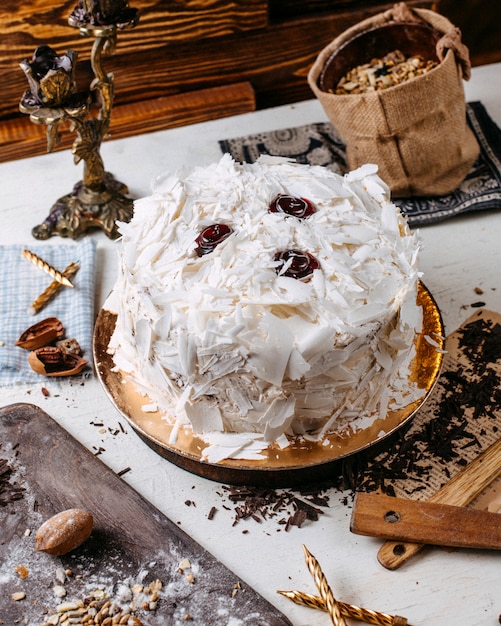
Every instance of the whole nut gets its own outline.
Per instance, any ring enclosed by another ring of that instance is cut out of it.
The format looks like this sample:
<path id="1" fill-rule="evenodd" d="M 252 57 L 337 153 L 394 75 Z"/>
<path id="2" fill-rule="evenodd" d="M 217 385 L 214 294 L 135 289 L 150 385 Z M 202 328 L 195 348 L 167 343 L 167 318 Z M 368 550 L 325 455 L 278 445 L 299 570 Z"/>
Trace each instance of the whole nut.
<path id="1" fill-rule="evenodd" d="M 45 346 L 62 337 L 64 333 L 64 328 L 62 323 L 57 317 L 50 317 L 36 323 L 25 330 L 16 342 L 16 345 L 27 350 L 33 350 Z"/>
<path id="2" fill-rule="evenodd" d="M 55 515 L 42 524 L 36 534 L 36 549 L 47 553 L 54 556 L 59 556 L 67 553 L 81 545 L 91 534 L 93 527 L 93 517 L 89 512 L 76 508 L 63 511 Z"/>

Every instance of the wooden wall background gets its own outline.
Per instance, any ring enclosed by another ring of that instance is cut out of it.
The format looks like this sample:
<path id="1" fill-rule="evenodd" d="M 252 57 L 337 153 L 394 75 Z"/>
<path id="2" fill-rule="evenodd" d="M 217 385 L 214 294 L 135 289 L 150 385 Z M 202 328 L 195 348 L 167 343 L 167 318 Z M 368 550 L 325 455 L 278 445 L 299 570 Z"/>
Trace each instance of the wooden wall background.
<path id="1" fill-rule="evenodd" d="M 308 69 L 321 49 L 338 34 L 357 21 L 392 6 L 393 2 L 342 0 L 130 0 L 129 5 L 140 10 L 140 22 L 135 29 L 118 33 L 118 45 L 114 54 L 104 59 L 105 71 L 115 73 L 116 96 L 111 127 L 111 138 L 172 127 L 311 98 L 312 94 L 306 81 Z M 30 58 L 37 45 L 48 44 L 61 54 L 70 48 L 79 53 L 77 81 L 82 90 L 92 78 L 89 59 L 92 41 L 67 24 L 67 20 L 77 0 L 3 0 L 0 9 L 0 161 L 46 152 L 45 132 L 18 111 L 19 99 L 28 85 L 19 64 L 22 59 Z M 474 64 L 501 60 L 501 41 L 499 35 L 498 0 L 441 0 L 439 10 L 463 30 L 463 39 L 469 46 Z M 410 0 L 408 6 L 437 7 L 439 2 Z M 68 147 L 73 141 L 73 134 L 65 131 L 62 148 Z M 492 1 L 491 15 L 486 9 Z"/>

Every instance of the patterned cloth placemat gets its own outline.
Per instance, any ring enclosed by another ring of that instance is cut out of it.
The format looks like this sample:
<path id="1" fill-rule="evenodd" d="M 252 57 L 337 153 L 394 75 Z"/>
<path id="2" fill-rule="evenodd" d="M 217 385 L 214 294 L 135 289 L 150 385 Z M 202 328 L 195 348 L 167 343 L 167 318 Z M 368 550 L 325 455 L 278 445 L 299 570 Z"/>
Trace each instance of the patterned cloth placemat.
<path id="1" fill-rule="evenodd" d="M 73 288 L 63 287 L 47 305 L 35 315 L 29 313 L 29 306 L 52 281 L 51 277 L 33 264 L 23 258 L 22 253 L 28 246 L 20 245 L 0 246 L 0 342 L 0 385 L 10 385 L 18 383 L 43 383 L 50 379 L 52 385 L 58 382 L 57 378 L 46 379 L 32 370 L 27 361 L 28 351 L 14 345 L 23 331 L 37 322 L 49 317 L 56 317 L 63 323 L 66 338 L 76 338 L 82 349 L 84 357 L 92 364 L 92 338 L 94 318 L 95 266 L 95 243 L 90 238 L 78 243 L 59 245 L 29 245 L 29 249 L 57 269 L 61 271 L 72 262 L 79 262 L 79 271 L 72 278 Z M 82 371 L 82 376 L 88 376 L 93 372 L 90 365 Z"/>
<path id="2" fill-rule="evenodd" d="M 462 184 L 452 193 L 444 196 L 401 199 L 393 199 L 407 217 L 410 226 L 419 226 L 433 223 L 465 212 L 501 208 L 501 130 L 490 117 L 481 102 L 472 102 L 467 104 L 467 114 L 468 122 L 476 136 L 481 150 L 480 155 Z M 223 153 L 230 153 L 236 161 L 252 163 L 262 154 L 292 158 L 300 163 L 325 166 L 335 172 L 342 174 L 347 170 L 345 148 L 343 143 L 330 123 L 325 122 L 222 140 L 219 143 Z"/>

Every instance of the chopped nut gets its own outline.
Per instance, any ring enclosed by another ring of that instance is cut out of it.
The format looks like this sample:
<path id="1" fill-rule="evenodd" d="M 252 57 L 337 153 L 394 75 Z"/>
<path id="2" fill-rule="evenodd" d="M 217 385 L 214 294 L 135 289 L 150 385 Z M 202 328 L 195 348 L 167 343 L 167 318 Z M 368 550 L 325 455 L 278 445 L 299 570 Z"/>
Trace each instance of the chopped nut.
<path id="1" fill-rule="evenodd" d="M 143 626 L 142 620 L 135 616 L 134 612 L 139 609 L 153 611 L 157 609 L 159 598 L 158 592 L 163 586 L 161 581 L 157 579 L 148 585 L 135 584 L 131 585 L 129 581 L 118 584 L 118 590 L 113 597 L 108 599 L 106 589 L 99 587 L 89 594 L 84 601 L 80 599 L 59 604 L 56 609 L 57 613 L 45 621 L 41 626 L 69 626 L 73 624 L 79 624 L 83 626 Z M 127 594 L 132 601 L 128 608 L 122 608 L 124 604 L 124 599 Z M 133 586 L 136 593 L 132 594 Z"/>
<path id="2" fill-rule="evenodd" d="M 17 565 L 14 569 L 14 570 L 22 580 L 28 577 L 29 572 L 28 568 L 24 565 Z"/>
<path id="3" fill-rule="evenodd" d="M 16 592 L 12 594 L 12 600 L 16 601 L 20 601 L 26 598 L 26 593 L 22 592 Z"/>
<path id="4" fill-rule="evenodd" d="M 233 586 L 233 588 L 231 596 L 232 598 L 236 596 L 239 590 L 241 590 L 242 587 L 241 586 L 240 581 L 237 581 Z"/>
<path id="5" fill-rule="evenodd" d="M 107 617 L 109 613 L 109 609 L 111 605 L 111 601 L 107 601 L 98 612 L 96 615 L 95 620 L 95 621 L 99 621 L 97 622 L 100 623 L 104 620 L 103 619 Z"/>
<path id="6" fill-rule="evenodd" d="M 338 95 L 358 94 L 368 92 L 372 92 L 388 88 L 402 83 L 427 73 L 438 65 L 438 61 L 424 59 L 418 55 L 406 57 L 399 49 L 389 53 L 382 58 L 374 58 L 368 63 L 359 65 L 349 71 L 342 77 L 334 88 L 329 91 Z"/>
<path id="7" fill-rule="evenodd" d="M 57 605 L 56 609 L 58 613 L 64 613 L 69 611 L 79 609 L 78 605 L 74 602 L 65 602 L 58 605 Z"/>
<path id="8" fill-rule="evenodd" d="M 59 568 L 56 568 L 55 576 L 56 580 L 62 584 L 64 583 L 66 579 L 66 575 L 65 570 L 61 567 L 57 567 Z"/>
<path id="9" fill-rule="evenodd" d="M 179 565 L 179 570 L 181 574 L 182 572 L 183 574 L 184 570 L 192 568 L 191 563 L 188 558 L 183 558 Z"/>
<path id="10" fill-rule="evenodd" d="M 53 592 L 56 597 L 62 598 L 66 596 L 66 591 L 64 587 L 60 585 L 57 585 L 53 587 Z"/>

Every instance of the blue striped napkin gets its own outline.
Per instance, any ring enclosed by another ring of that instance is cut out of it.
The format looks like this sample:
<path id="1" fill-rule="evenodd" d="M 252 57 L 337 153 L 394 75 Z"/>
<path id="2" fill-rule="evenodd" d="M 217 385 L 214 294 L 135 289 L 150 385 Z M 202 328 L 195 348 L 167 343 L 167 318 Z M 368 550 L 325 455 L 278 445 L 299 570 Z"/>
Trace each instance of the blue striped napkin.
<path id="1" fill-rule="evenodd" d="M 89 364 L 82 372 L 83 377 L 92 374 L 92 340 L 94 320 L 95 264 L 96 252 L 94 240 L 87 238 L 77 243 L 54 245 L 44 245 L 36 244 L 0 246 L 0 385 L 43 382 L 48 380 L 33 371 L 26 360 L 29 352 L 14 345 L 24 330 L 33 324 L 48 317 L 56 317 L 63 323 L 66 338 L 75 338 L 79 343 Z M 31 304 L 54 279 L 23 257 L 22 253 L 26 248 L 62 272 L 71 262 L 79 262 L 80 267 L 77 273 L 71 278 L 74 288 L 62 287 L 52 301 L 34 316 L 29 310 Z M 51 383 L 65 379 L 50 378 Z"/>

